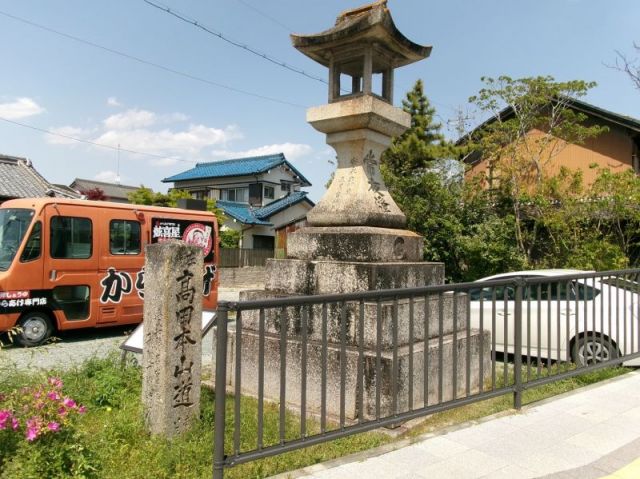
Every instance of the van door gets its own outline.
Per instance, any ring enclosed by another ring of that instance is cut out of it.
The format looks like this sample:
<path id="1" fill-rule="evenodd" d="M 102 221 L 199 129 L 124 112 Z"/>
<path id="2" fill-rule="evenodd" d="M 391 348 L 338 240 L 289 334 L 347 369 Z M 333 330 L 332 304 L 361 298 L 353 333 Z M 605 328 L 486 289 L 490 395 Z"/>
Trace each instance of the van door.
<path id="1" fill-rule="evenodd" d="M 95 325 L 96 320 L 98 280 L 98 262 L 96 250 L 96 232 L 95 209 L 75 205 L 53 204 L 47 206 L 45 211 L 46 223 L 47 250 L 45 256 L 43 284 L 45 289 L 50 290 L 52 306 L 58 319 L 60 329 L 70 329 Z"/>
<path id="2" fill-rule="evenodd" d="M 146 233 L 148 226 L 142 223 L 143 215 L 138 216 L 132 211 L 117 209 L 104 209 L 100 218 L 101 228 L 104 232 L 99 239 L 99 273 L 100 277 L 99 304 L 99 312 L 98 323 L 103 324 L 129 324 L 141 322 L 143 318 L 144 245 Z"/>

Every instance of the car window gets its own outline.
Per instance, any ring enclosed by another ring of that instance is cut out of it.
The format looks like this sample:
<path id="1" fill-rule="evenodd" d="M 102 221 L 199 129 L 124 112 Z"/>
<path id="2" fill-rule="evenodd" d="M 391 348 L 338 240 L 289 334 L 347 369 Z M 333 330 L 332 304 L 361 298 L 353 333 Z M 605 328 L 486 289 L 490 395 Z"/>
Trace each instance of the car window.
<path id="1" fill-rule="evenodd" d="M 141 251 L 141 228 L 140 223 L 136 221 L 120 220 L 112 220 L 110 223 L 110 253 L 113 255 L 138 255 Z"/>
<path id="2" fill-rule="evenodd" d="M 579 282 L 574 282 L 573 285 L 574 291 L 577 296 L 577 299 L 582 300 L 586 300 L 588 301 L 593 299 L 600 294 L 600 290 L 596 288 L 584 284 Z"/>
<path id="3" fill-rule="evenodd" d="M 92 223 L 90 219 L 86 218 L 59 216 L 51 217 L 50 228 L 50 253 L 52 258 L 71 259 L 86 259 L 92 257 Z"/>
<path id="4" fill-rule="evenodd" d="M 524 297 L 532 301 L 540 300 L 544 301 L 548 300 L 552 301 L 573 300 L 593 300 L 600 292 L 600 290 L 576 281 L 571 282 L 568 287 L 564 281 L 559 283 L 545 283 L 538 285 L 532 285 L 528 287 Z"/>
<path id="5" fill-rule="evenodd" d="M 482 299 L 486 301 L 492 301 L 494 297 L 494 289 L 495 291 L 495 297 L 496 301 L 500 301 L 505 299 L 505 291 L 506 293 L 506 300 L 515 300 L 515 289 L 511 286 L 498 286 L 494 288 L 489 287 L 485 288 L 478 288 L 469 290 L 468 294 L 469 294 L 471 300 L 478 300 Z"/>
<path id="6" fill-rule="evenodd" d="M 543 283 L 536 285 L 532 285 L 528 287 L 525 297 L 531 300 L 552 300 L 552 301 L 565 299 L 567 298 L 566 293 L 567 289 L 566 284 L 550 283 Z"/>

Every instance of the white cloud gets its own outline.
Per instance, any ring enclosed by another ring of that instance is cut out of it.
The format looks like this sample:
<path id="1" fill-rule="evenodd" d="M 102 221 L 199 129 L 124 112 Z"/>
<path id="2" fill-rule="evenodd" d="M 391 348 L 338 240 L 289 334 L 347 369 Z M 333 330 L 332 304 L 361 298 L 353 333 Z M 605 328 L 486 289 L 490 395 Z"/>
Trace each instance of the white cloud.
<path id="1" fill-rule="evenodd" d="M 97 143 L 115 146 L 121 145 L 122 148 L 146 153 L 161 154 L 171 154 L 180 153 L 193 155 L 199 153 L 203 148 L 218 145 L 224 144 L 228 141 L 237 137 L 237 133 L 234 127 L 228 127 L 224 129 L 215 128 L 192 124 L 184 131 L 175 131 L 170 129 L 152 130 L 143 128 L 126 130 L 119 129 L 106 131 L 94 140 Z"/>
<path id="2" fill-rule="evenodd" d="M 142 154 L 126 153 L 129 158 L 149 159 L 150 164 L 157 166 L 168 166 L 177 164 L 181 160 L 196 161 L 203 151 L 213 148 L 223 148 L 228 142 L 243 137 L 236 125 L 230 125 L 223 128 L 216 128 L 201 124 L 180 124 L 190 119 L 187 115 L 180 113 L 159 114 L 151 111 L 139 109 L 129 109 L 109 116 L 92 129 L 80 128 L 69 126 L 51 128 L 51 132 L 116 148 L 120 147 L 123 152 L 137 152 Z M 44 135 L 50 144 L 70 145 L 77 143 L 72 140 L 53 135 Z M 114 172 L 101 172 L 110 182 L 114 177 Z M 150 159 L 143 154 L 160 155 L 168 158 Z"/>
<path id="3" fill-rule="evenodd" d="M 121 113 L 115 114 L 108 117 L 103 121 L 104 127 L 108 130 L 125 130 L 137 128 L 142 128 L 150 126 L 156 123 L 157 117 L 155 113 L 145 110 L 131 109 Z"/>
<path id="4" fill-rule="evenodd" d="M 283 153 L 289 161 L 299 161 L 312 153 L 312 149 L 310 145 L 286 142 L 286 143 L 266 145 L 243 151 L 216 150 L 212 152 L 212 156 L 222 158 L 239 158 L 256 156 L 260 156 L 279 153 Z"/>
<path id="5" fill-rule="evenodd" d="M 119 177 L 116 172 L 109 170 L 104 170 L 94 175 L 93 179 L 97 181 L 108 182 L 114 182 L 121 181 L 124 179 Z"/>
<path id="6" fill-rule="evenodd" d="M 61 145 L 76 145 L 78 142 L 70 138 L 87 139 L 91 135 L 92 131 L 87 129 L 79 128 L 71 126 L 64 126 L 62 127 L 53 127 L 48 130 L 55 134 L 45 134 L 45 139 L 47 143 Z"/>
<path id="7" fill-rule="evenodd" d="M 0 117 L 7 119 L 19 119 L 42 114 L 45 110 L 32 99 L 27 97 L 23 97 L 15 100 L 15 101 L 8 103 L 0 103 Z"/>
<path id="8" fill-rule="evenodd" d="M 167 123 L 183 122 L 189 120 L 188 116 L 182 113 L 171 113 L 173 114 L 164 115 L 160 116 L 160 121 Z"/>
<path id="9" fill-rule="evenodd" d="M 123 106 L 117 99 L 116 97 L 109 97 L 107 100 L 107 105 L 113 107 L 119 107 Z"/>

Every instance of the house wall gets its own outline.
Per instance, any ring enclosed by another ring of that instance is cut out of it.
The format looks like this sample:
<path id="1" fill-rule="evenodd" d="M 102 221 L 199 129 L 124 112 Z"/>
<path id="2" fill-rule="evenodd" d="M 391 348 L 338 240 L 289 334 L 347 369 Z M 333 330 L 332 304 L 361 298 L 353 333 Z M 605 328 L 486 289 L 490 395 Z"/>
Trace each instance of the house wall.
<path id="1" fill-rule="evenodd" d="M 597 176 L 597 168 L 591 168 L 592 164 L 602 168 L 606 168 L 615 173 L 634 168 L 633 161 L 633 155 L 637 153 L 634 146 L 634 141 L 625 130 L 619 127 L 609 125 L 610 130 L 594 138 L 587 139 L 582 145 L 568 144 L 547 163 L 544 168 L 547 174 L 552 175 L 557 174 L 563 166 L 573 171 L 582 170 L 584 184 L 587 188 L 593 183 Z M 466 178 L 471 178 L 477 175 L 484 175 L 489 178 L 488 161 L 482 160 L 470 167 L 466 174 Z M 539 130 L 533 130 L 528 134 L 533 138 L 542 134 Z"/>
<path id="2" fill-rule="evenodd" d="M 312 208 L 310 204 L 306 201 L 300 201 L 300 202 L 270 217 L 269 220 L 275 227 L 281 226 L 280 225 L 289 223 L 294 220 L 305 216 Z M 275 230 L 273 230 L 272 235 L 275 235 Z"/>
<path id="3" fill-rule="evenodd" d="M 208 190 L 210 199 L 220 199 L 219 189 L 239 187 L 248 187 L 249 184 L 259 182 L 274 187 L 274 199 L 263 199 L 263 206 L 271 202 L 286 196 L 287 192 L 281 190 L 281 181 L 292 182 L 296 181 L 291 172 L 287 172 L 281 165 L 264 173 L 257 175 L 240 176 L 219 178 L 210 178 L 179 181 L 174 183 L 174 188 L 179 189 L 184 189 L 190 191 Z M 300 186 L 298 185 L 292 185 L 291 192 L 300 190 Z"/>
<path id="4" fill-rule="evenodd" d="M 269 236 L 276 237 L 275 228 L 279 225 L 288 223 L 295 219 L 305 216 L 311 207 L 306 201 L 302 201 L 272 216 L 267 220 L 275 226 L 251 225 L 244 225 L 229 218 L 223 223 L 223 228 L 227 228 L 242 232 L 242 239 L 241 248 L 254 249 L 253 240 L 253 235 Z"/>

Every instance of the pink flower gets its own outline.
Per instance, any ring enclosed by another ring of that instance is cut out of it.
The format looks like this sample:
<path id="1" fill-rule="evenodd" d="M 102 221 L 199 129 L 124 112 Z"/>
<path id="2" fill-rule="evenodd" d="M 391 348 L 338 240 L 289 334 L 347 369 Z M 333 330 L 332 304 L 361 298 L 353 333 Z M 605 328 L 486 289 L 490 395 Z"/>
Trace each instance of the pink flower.
<path id="1" fill-rule="evenodd" d="M 40 391 L 36 391 L 33 395 L 33 396 L 35 399 L 39 399 L 42 395 L 42 392 Z"/>
<path id="2" fill-rule="evenodd" d="M 87 408 L 83 405 L 78 408 L 78 413 L 83 414 L 87 411 Z"/>
<path id="3" fill-rule="evenodd" d="M 49 422 L 47 425 L 47 427 L 50 431 L 57 432 L 60 428 L 60 424 L 56 422 Z"/>
<path id="4" fill-rule="evenodd" d="M 27 428 L 25 436 L 27 441 L 31 442 L 37 438 L 39 434 L 39 426 L 37 417 L 31 417 L 27 422 Z"/>
<path id="5" fill-rule="evenodd" d="M 59 415 L 64 417 L 68 413 L 67 409 L 63 406 L 61 406 L 57 411 Z"/>
<path id="6" fill-rule="evenodd" d="M 25 436 L 27 440 L 27 441 L 31 442 L 33 441 L 37 438 L 38 434 L 38 428 L 36 427 L 28 427 Z"/>
<path id="7" fill-rule="evenodd" d="M 60 400 L 61 396 L 56 391 L 52 391 L 48 393 L 47 396 L 50 400 L 55 401 Z"/>
<path id="8" fill-rule="evenodd" d="M 63 405 L 68 408 L 70 408 L 72 409 L 76 407 L 76 403 L 73 399 L 66 397 L 65 397 L 63 401 Z"/>
<path id="9" fill-rule="evenodd" d="M 0 410 L 0 430 L 2 430 L 6 428 L 6 424 L 7 422 L 12 416 L 11 412 L 7 410 Z"/>
<path id="10" fill-rule="evenodd" d="M 42 410 L 45 406 L 45 403 L 43 401 L 39 401 L 35 404 L 35 408 L 38 410 Z"/>
<path id="11" fill-rule="evenodd" d="M 61 379 L 56 377 L 52 377 L 48 379 L 48 383 L 54 387 L 59 389 L 63 387 L 63 383 Z"/>
<path id="12" fill-rule="evenodd" d="M 16 418 L 12 418 L 12 428 L 14 431 L 18 429 L 19 425 L 19 421 Z"/>

